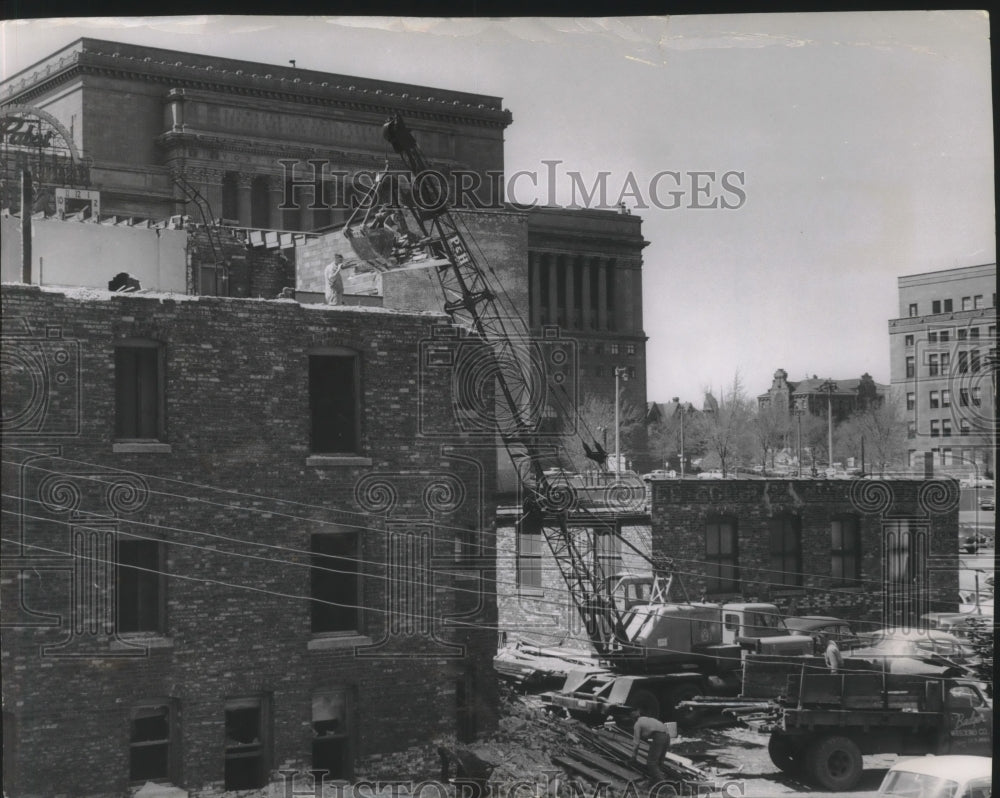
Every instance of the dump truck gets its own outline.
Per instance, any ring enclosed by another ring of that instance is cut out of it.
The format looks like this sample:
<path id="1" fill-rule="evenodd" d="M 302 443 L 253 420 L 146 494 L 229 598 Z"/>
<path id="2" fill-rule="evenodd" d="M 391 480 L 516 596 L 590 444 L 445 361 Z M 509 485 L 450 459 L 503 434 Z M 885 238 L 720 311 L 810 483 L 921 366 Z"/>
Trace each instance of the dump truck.
<path id="1" fill-rule="evenodd" d="M 883 753 L 906 755 L 941 754 L 993 755 L 993 710 L 980 682 L 956 674 L 963 669 L 927 665 L 925 673 L 914 673 L 911 662 L 905 667 L 894 658 L 845 658 L 844 667 L 832 674 L 821 658 L 748 657 L 745 665 L 744 694 L 781 692 L 768 716 L 755 726 L 770 735 L 768 749 L 773 764 L 783 771 L 799 776 L 825 790 L 837 791 L 854 789 L 862 777 L 864 755 Z"/>

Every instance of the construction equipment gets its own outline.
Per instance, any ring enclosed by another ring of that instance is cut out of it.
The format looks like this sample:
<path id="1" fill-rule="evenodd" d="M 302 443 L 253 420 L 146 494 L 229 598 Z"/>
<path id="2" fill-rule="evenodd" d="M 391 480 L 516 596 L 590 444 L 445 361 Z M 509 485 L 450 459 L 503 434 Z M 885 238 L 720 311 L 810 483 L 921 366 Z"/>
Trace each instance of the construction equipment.
<path id="1" fill-rule="evenodd" d="M 451 214 L 443 177 L 429 169 L 413 135 L 398 114 L 387 121 L 382 132 L 405 166 L 403 172 L 381 173 L 343 229 L 338 251 L 379 271 L 417 267 L 434 270 L 444 295 L 444 309 L 456 327 L 465 331 L 490 381 L 484 392 L 491 399 L 493 429 L 511 458 L 524 492 L 520 529 L 538 532 L 545 538 L 602 666 L 599 670 L 571 673 L 562 691 L 548 695 L 552 706 L 603 719 L 611 708 L 637 705 L 653 716 L 670 717 L 677 702 L 700 694 L 738 691 L 741 653 L 745 649 L 811 652 L 813 642 L 809 636 L 793 636 L 781 628 L 776 607 L 765 604 L 714 604 L 671 601 L 669 592 L 678 579 L 671 568 L 653 563 L 644 601 L 615 601 L 615 587 L 637 591 L 637 581 L 616 581 L 603 568 L 598 551 L 599 530 L 567 523 L 570 508 L 587 506 L 575 500 L 573 482 L 545 470 L 542 419 L 573 417 L 577 407 L 565 407 L 569 395 L 539 379 L 539 345 L 516 309 L 505 305 L 505 294 L 488 267 L 478 263 L 473 246 Z M 624 474 L 607 475 L 599 488 L 605 496 L 633 496 L 635 489 Z M 650 559 L 624 538 L 640 558 Z M 638 482 L 644 499 L 646 486 Z"/>
<path id="2" fill-rule="evenodd" d="M 768 750 L 773 763 L 781 770 L 803 777 L 825 790 L 851 790 L 861 779 L 864 754 L 893 753 L 902 755 L 939 754 L 992 754 L 993 736 L 992 704 L 975 681 L 951 676 L 948 669 L 930 667 L 926 673 L 896 672 L 900 661 L 892 658 L 846 658 L 843 669 L 831 674 L 821 658 L 750 657 L 746 664 L 746 684 L 754 683 L 758 692 L 771 692 L 766 684 L 782 683 L 781 696 L 772 703 L 770 711 L 754 724 L 758 730 L 770 733 Z"/>

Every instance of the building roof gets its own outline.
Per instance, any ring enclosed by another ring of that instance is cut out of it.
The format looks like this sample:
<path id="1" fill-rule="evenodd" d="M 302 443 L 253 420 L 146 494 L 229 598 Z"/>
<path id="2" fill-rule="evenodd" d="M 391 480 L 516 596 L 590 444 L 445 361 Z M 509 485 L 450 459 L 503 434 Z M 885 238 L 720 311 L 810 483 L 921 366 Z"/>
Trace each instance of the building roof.
<path id="1" fill-rule="evenodd" d="M 789 381 L 789 385 L 792 390 L 792 395 L 803 395 L 815 393 L 828 393 L 821 386 L 830 381 L 836 384 L 837 389 L 833 394 L 856 394 L 862 380 L 860 378 L 842 379 L 822 378 L 814 377 L 796 383 Z M 876 389 L 880 392 L 888 391 L 889 386 L 875 383 Z"/>

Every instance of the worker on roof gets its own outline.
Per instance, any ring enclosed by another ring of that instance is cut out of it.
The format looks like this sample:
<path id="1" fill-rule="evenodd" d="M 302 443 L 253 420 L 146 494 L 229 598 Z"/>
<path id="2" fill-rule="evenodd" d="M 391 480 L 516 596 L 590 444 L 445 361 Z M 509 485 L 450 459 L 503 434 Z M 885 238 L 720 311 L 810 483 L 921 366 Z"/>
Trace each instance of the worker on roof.
<path id="1" fill-rule="evenodd" d="M 324 273 L 325 281 L 325 300 L 327 305 L 337 305 L 342 304 L 344 290 L 343 279 L 341 273 L 344 263 L 343 256 L 338 253 L 334 257 L 334 261 L 327 266 Z"/>
<path id="2" fill-rule="evenodd" d="M 646 759 L 646 768 L 648 776 L 653 784 L 664 781 L 665 777 L 661 768 L 661 764 L 670 743 L 668 728 L 665 724 L 654 718 L 642 715 L 640 709 L 634 709 L 631 716 L 633 724 L 633 740 L 630 764 L 637 764 L 637 756 L 640 742 L 644 740 L 648 742 L 649 746 Z"/>

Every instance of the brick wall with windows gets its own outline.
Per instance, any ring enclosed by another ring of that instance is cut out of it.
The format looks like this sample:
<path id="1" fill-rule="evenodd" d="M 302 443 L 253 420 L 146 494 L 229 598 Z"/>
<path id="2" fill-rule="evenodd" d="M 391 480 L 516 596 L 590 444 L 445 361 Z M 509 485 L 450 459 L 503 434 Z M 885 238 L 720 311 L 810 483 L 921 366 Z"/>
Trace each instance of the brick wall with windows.
<path id="1" fill-rule="evenodd" d="M 787 615 L 821 614 L 856 620 L 880 621 L 885 600 L 883 551 L 888 527 L 903 519 L 925 547 L 926 568 L 916 597 L 909 582 L 904 590 L 910 611 L 956 610 L 958 585 L 955 541 L 958 535 L 957 484 L 902 480 L 880 482 L 836 480 L 763 480 L 685 481 L 675 480 L 652 482 L 652 553 L 672 557 L 690 594 L 716 601 L 747 599 L 775 602 Z M 949 484 L 955 485 L 955 505 L 951 505 Z M 893 599 L 893 611 L 904 611 L 897 597 Z M 884 495 L 890 498 L 884 509 L 876 506 Z"/>
<path id="2" fill-rule="evenodd" d="M 437 772 L 429 739 L 485 731 L 495 724 L 497 691 L 491 664 L 496 642 L 496 602 L 492 591 L 495 512 L 486 486 L 496 484 L 496 450 L 454 435 L 447 369 L 418 374 L 420 344 L 442 316 L 244 299 L 3 286 L 4 351 L 21 365 L 4 366 L 4 526 L 2 592 L 6 628 L 2 637 L 5 747 L 17 754 L 8 772 L 10 794 L 119 795 L 146 779 L 171 781 L 198 796 L 261 783 L 281 768 L 306 770 L 317 764 L 338 773 L 410 778 Z M 357 382 L 334 403 L 310 388 L 311 358 L 344 358 L 351 363 L 334 363 L 334 384 L 350 373 Z M 332 422 L 332 446 L 316 446 L 315 424 L 345 411 L 354 417 Z M 134 410 L 135 398 L 156 407 L 155 424 Z M 426 762 L 418 773 L 394 762 Z M 461 627 L 442 619 L 461 614 Z"/>

